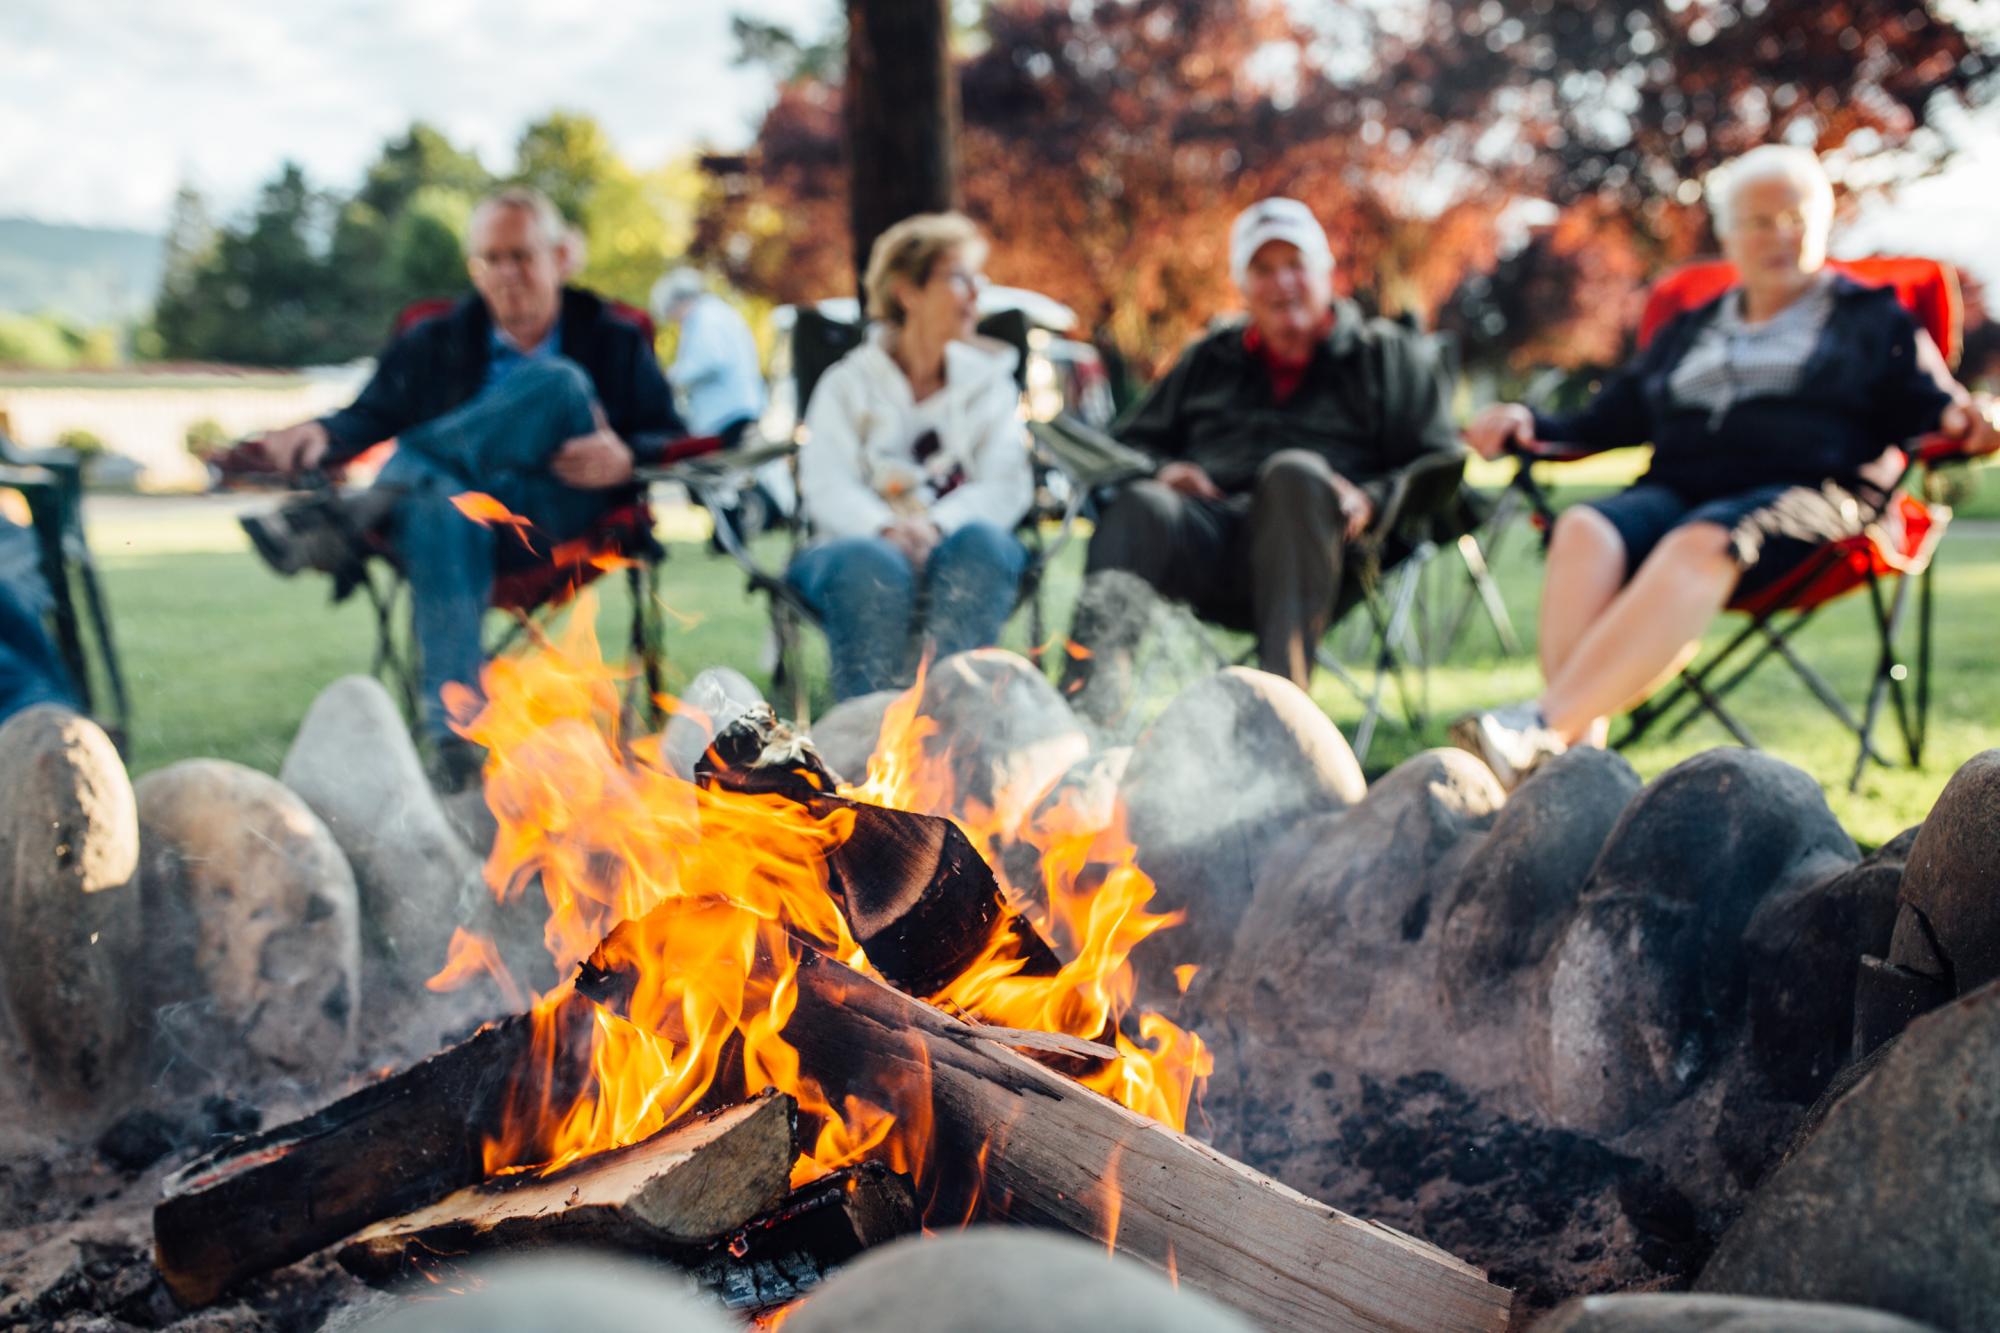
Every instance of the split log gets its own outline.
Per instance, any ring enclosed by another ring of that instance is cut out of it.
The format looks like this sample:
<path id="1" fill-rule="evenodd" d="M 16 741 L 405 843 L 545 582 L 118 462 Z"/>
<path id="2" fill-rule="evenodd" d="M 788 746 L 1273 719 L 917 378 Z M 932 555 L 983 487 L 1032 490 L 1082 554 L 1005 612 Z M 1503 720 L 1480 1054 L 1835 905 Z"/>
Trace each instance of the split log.
<path id="1" fill-rule="evenodd" d="M 797 1106 L 790 1096 L 768 1090 L 752 1099 L 673 1125 L 632 1146 L 589 1156 L 548 1175 L 515 1174 L 484 1180 L 416 1211 L 369 1227 L 340 1248 L 338 1262 L 356 1277 L 376 1285 L 454 1271 L 463 1259 L 491 1251 L 567 1245 L 599 1246 L 666 1258 L 726 1236 L 784 1199 L 796 1150 Z"/>
<path id="2" fill-rule="evenodd" d="M 419 1207 L 484 1178 L 483 1142 L 496 1125 L 512 1079 L 530 1057 L 531 1019 L 521 1014 L 483 1028 L 467 1040 L 295 1122 L 226 1143 L 170 1176 L 154 1213 L 155 1263 L 183 1306 L 204 1305 L 243 1278 L 288 1264 L 381 1219 Z M 572 1047 L 586 1057 L 589 1043 L 578 1042 Z"/>
<path id="3" fill-rule="evenodd" d="M 1051 1072 L 979 1028 L 810 952 L 798 974 L 799 1003 L 783 1034 L 798 1050 L 803 1072 L 819 1081 L 835 1103 L 850 1092 L 891 1107 L 908 1103 L 908 1088 L 931 1087 L 932 1132 L 927 1170 L 938 1191 L 930 1216 L 1008 1221 L 1069 1230 L 1165 1271 L 1243 1312 L 1264 1328 L 1308 1330 L 1501 1330 L 1508 1322 L 1510 1294 L 1486 1282 L 1483 1272 L 1432 1246 L 1385 1227 L 1346 1216 Z M 578 989 L 615 1000 L 616 987 L 583 986 Z"/>
<path id="4" fill-rule="evenodd" d="M 839 1170 L 794 1191 L 779 1207 L 751 1222 L 702 1258 L 686 1265 L 695 1282 L 735 1311 L 752 1316 L 798 1299 L 860 1252 L 918 1230 L 919 1220 L 911 1181 L 875 1162 Z"/>
<path id="5" fill-rule="evenodd" d="M 829 887 L 870 963 L 899 988 L 916 995 L 935 995 L 980 957 L 999 931 L 1013 935 L 1027 975 L 1054 975 L 1061 961 L 1032 925 L 1009 906 L 990 868 L 964 833 L 952 820 L 859 802 L 833 795 L 835 781 L 809 740 L 776 719 L 766 705 L 751 709 L 722 731 L 695 767 L 697 782 L 734 791 L 782 795 L 823 820 L 840 809 L 852 812 L 852 832 L 828 857 Z"/>

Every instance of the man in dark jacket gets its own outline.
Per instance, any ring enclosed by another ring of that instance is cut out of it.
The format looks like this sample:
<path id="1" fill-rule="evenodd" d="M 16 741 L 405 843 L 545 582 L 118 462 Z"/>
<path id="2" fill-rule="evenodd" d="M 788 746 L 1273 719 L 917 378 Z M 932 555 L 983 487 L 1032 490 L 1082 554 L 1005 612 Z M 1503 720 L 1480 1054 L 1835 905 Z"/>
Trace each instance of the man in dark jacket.
<path id="1" fill-rule="evenodd" d="M 658 456 L 669 441 L 684 434 L 642 320 L 586 292 L 561 285 L 566 229 L 553 205 L 536 191 L 515 187 L 488 196 L 473 213 L 467 265 L 477 295 L 402 332 L 384 353 L 371 380 L 351 407 L 269 434 L 258 442 L 266 466 L 288 473 L 336 465 L 393 436 L 398 448 L 371 489 L 343 502 L 345 523 L 323 503 L 299 503 L 243 521 L 258 551 L 282 574 L 315 567 L 339 574 L 359 557 L 344 540 L 347 531 L 379 529 L 387 535 L 407 572 L 423 669 L 424 722 L 446 753 L 447 776 L 466 762 L 449 731 L 442 693 L 446 682 L 475 686 L 481 657 L 480 624 L 488 602 L 500 543 L 515 538 L 469 518 L 453 500 L 469 492 L 483 492 L 531 525 L 533 545 L 541 551 L 586 532 L 612 506 L 638 463 Z"/>
<path id="2" fill-rule="evenodd" d="M 1336 610 L 1353 543 L 1369 532 L 1403 474 L 1417 468 L 1437 497 L 1413 497 L 1417 507 L 1452 493 L 1464 451 L 1449 415 L 1446 379 L 1431 346 L 1398 324 L 1364 318 L 1354 305 L 1331 298 L 1332 256 L 1323 230 L 1302 202 L 1276 197 L 1253 205 L 1234 220 L 1230 241 L 1232 273 L 1249 306 L 1248 323 L 1228 325 L 1194 343 L 1117 431 L 1122 440 L 1164 461 L 1154 478 L 1128 486 L 1102 516 L 1089 549 L 1086 572 L 1131 571 L 1168 597 L 1186 601 L 1204 618 L 1255 631 L 1262 669 L 1307 685 L 1317 644 Z M 1103 667 L 1088 595 L 1072 635 L 1088 654 L 1073 656 L 1080 677 Z"/>

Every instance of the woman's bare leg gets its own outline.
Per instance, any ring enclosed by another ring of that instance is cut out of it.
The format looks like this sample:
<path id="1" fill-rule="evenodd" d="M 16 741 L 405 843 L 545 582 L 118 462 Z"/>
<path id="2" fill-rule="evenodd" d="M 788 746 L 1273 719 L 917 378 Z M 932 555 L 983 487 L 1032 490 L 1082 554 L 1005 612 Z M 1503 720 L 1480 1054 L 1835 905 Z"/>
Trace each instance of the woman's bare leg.
<path id="1" fill-rule="evenodd" d="M 1615 599 L 1625 578 L 1627 559 L 1623 541 L 1610 521 L 1593 509 L 1577 505 L 1565 511 L 1556 521 L 1551 540 L 1539 616 L 1538 652 L 1545 681 L 1554 681 L 1593 624 L 1597 622 Z M 1601 718 L 1578 734 L 1578 740 L 1602 747 L 1608 733 L 1608 720 Z"/>
<path id="2" fill-rule="evenodd" d="M 1725 527 L 1709 523 L 1693 523 L 1674 529 L 1659 543 L 1630 582 L 1583 633 L 1551 679 L 1539 702 L 1544 722 L 1571 743 L 1587 735 L 1601 718 L 1647 695 L 1677 670 L 1715 615 L 1725 605 L 1740 576 Z"/>

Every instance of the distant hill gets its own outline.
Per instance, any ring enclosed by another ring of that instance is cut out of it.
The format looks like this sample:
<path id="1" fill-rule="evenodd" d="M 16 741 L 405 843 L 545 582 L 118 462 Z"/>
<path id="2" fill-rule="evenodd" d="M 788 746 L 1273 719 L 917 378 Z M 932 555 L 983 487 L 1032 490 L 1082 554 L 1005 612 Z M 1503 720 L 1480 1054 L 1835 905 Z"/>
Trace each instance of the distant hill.
<path id="1" fill-rule="evenodd" d="M 162 236 L 140 232 L 45 223 L 23 218 L 0 218 L 0 311 L 28 313 L 51 310 L 91 325 L 121 323 L 148 310 L 157 291 L 162 263 Z"/>

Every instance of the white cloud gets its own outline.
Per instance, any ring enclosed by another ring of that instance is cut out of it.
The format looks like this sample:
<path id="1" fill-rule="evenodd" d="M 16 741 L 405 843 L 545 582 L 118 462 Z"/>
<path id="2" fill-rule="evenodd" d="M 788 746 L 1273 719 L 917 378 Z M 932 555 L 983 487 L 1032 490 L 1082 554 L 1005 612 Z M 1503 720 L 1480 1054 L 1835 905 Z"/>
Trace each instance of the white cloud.
<path id="1" fill-rule="evenodd" d="M 157 229 L 178 181 L 189 177 L 224 211 L 243 207 L 284 158 L 298 159 L 317 183 L 350 188 L 383 141 L 417 118 L 432 121 L 495 167 L 506 165 L 522 125 L 556 106 L 578 109 L 599 117 L 629 160 L 646 166 L 700 143 L 730 146 L 746 141 L 771 91 L 762 72 L 731 67 L 728 16 L 734 7 L 817 33 L 838 13 L 833 0 L 745 0 L 733 5 L 647 0 L 351 0 L 283 6 L 259 0 L 90 0 L 7 0 L 0 8 L 0 49 L 7 52 L 8 77 L 0 81 L 0 179 L 9 183 L 0 211 L 57 220 Z"/>

